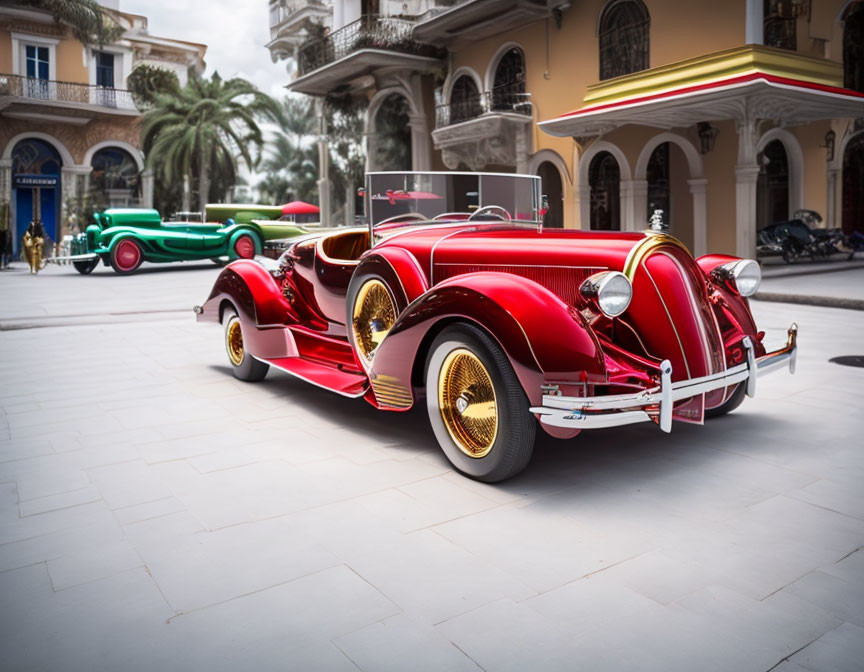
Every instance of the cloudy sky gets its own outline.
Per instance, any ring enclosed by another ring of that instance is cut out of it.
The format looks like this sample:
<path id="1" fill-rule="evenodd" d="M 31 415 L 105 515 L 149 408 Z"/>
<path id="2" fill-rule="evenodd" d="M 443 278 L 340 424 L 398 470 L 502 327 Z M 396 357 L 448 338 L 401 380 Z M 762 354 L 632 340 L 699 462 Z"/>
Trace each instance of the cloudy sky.
<path id="1" fill-rule="evenodd" d="M 280 99 L 285 93 L 284 86 L 288 81 L 285 62 L 273 64 L 265 44 L 269 41 L 268 0 L 120 0 L 120 10 L 143 15 L 148 18 L 149 32 L 155 36 L 180 39 L 207 44 L 207 75 L 217 69 L 222 77 L 241 76 L 253 82 L 263 91 Z"/>

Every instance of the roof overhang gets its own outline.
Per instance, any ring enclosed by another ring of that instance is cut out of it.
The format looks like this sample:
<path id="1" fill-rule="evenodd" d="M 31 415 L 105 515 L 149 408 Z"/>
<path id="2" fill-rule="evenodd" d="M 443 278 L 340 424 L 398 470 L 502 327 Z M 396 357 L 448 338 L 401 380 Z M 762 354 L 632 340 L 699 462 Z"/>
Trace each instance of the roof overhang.
<path id="1" fill-rule="evenodd" d="M 359 77 L 384 69 L 392 68 L 424 73 L 434 71 L 442 66 L 442 61 L 435 58 L 379 49 L 360 49 L 346 56 L 295 79 L 286 86 L 289 90 L 315 96 L 327 95 L 340 86 L 346 84 Z"/>
<path id="2" fill-rule="evenodd" d="M 864 116 L 864 94 L 842 88 L 842 71 L 838 63 L 802 56 L 795 53 L 750 45 L 743 48 L 718 53 L 618 78 L 589 87 L 581 108 L 538 124 L 542 130 L 554 136 L 593 137 L 630 124 L 661 128 L 687 127 L 703 121 L 772 119 L 782 125 L 798 125 L 826 119 Z"/>
<path id="3" fill-rule="evenodd" d="M 446 45 L 457 46 L 463 42 L 474 41 L 498 34 L 548 17 L 556 4 L 563 4 L 558 0 L 467 0 L 417 23 L 413 33 L 415 40 L 438 46 Z"/>

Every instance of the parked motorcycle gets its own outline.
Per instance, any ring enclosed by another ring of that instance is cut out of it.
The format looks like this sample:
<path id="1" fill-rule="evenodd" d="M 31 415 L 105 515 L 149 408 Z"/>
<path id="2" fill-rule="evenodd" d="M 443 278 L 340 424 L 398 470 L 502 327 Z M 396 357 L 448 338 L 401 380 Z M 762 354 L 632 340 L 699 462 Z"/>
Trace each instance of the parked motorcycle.
<path id="1" fill-rule="evenodd" d="M 814 228 L 823 220 L 817 212 L 810 210 L 798 210 L 793 215 L 793 219 L 772 224 L 759 231 L 757 238 L 757 251 L 760 256 L 781 255 L 786 263 L 790 263 L 807 254 L 812 261 L 823 260 L 837 254 L 849 254 L 850 259 L 855 252 L 840 229 L 826 229 Z"/>

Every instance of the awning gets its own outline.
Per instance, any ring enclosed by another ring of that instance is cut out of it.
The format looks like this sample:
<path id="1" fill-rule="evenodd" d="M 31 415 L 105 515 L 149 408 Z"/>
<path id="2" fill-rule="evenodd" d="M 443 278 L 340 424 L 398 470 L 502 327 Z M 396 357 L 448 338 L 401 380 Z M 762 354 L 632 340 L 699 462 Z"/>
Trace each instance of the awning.
<path id="1" fill-rule="evenodd" d="M 785 125 L 798 125 L 826 119 L 864 116 L 864 94 L 837 86 L 842 75 L 837 63 L 750 45 L 745 47 L 631 75 L 591 86 L 582 107 L 559 117 L 538 123 L 541 129 L 555 136 L 589 137 L 606 133 L 620 126 L 631 124 L 662 128 L 687 127 L 702 121 L 771 119 Z"/>
<path id="2" fill-rule="evenodd" d="M 319 214 L 319 207 L 302 201 L 293 201 L 282 206 L 282 215 L 296 215 Z"/>

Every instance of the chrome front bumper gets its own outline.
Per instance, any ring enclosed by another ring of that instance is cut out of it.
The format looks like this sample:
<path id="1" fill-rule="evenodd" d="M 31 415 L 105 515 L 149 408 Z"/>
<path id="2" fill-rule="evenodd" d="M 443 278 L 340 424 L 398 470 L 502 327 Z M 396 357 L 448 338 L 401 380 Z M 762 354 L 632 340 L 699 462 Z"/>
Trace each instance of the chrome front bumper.
<path id="1" fill-rule="evenodd" d="M 659 386 L 633 394 L 611 395 L 592 397 L 569 397 L 545 394 L 542 399 L 542 406 L 532 407 L 530 411 L 538 415 L 541 423 L 549 426 L 573 429 L 591 429 L 617 426 L 656 420 L 662 431 L 671 432 L 673 407 L 675 402 L 707 392 L 732 386 L 738 383 L 745 383 L 747 396 L 754 396 L 757 377 L 785 366 L 794 374 L 797 349 L 797 325 L 793 324 L 788 330 L 786 346 L 756 359 L 752 342 L 748 337 L 743 340 L 747 355 L 746 361 L 721 372 L 698 378 L 672 382 L 672 365 L 667 359 L 661 363 L 661 382 Z M 645 407 L 657 407 L 650 410 Z"/>

